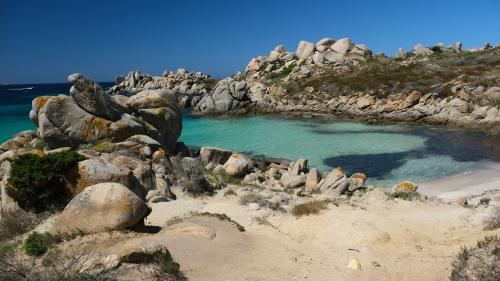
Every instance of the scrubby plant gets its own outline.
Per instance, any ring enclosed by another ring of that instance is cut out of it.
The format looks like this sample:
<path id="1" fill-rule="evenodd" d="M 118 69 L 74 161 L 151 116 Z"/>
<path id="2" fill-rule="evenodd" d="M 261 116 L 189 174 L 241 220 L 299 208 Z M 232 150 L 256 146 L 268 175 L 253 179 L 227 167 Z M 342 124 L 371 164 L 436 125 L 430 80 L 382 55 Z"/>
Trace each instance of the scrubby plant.
<path id="1" fill-rule="evenodd" d="M 23 246 L 25 251 L 27 255 L 32 256 L 40 256 L 44 254 L 48 249 L 49 245 L 51 242 L 51 238 L 49 234 L 41 234 L 35 231 L 35 232 L 31 233 L 25 240 Z"/>
<path id="2" fill-rule="evenodd" d="M 69 198 L 69 194 L 65 188 L 65 182 L 68 171 L 76 165 L 80 161 L 86 158 L 73 151 L 66 151 L 64 152 L 51 153 L 41 157 L 30 154 L 23 155 L 19 158 L 13 161 L 12 166 L 11 174 L 8 180 L 7 190 L 9 194 L 19 205 L 22 209 L 33 209 L 37 211 L 46 210 L 48 206 L 54 205 L 59 206 L 65 204 Z"/>
<path id="3" fill-rule="evenodd" d="M 411 201 L 416 199 L 420 199 L 421 197 L 421 195 L 417 192 L 410 192 L 402 191 L 398 191 L 396 192 L 392 192 L 390 196 L 394 199 L 402 199 L 407 201 Z"/>
<path id="4" fill-rule="evenodd" d="M 255 192 L 249 192 L 251 193 L 244 194 L 244 195 L 240 197 L 239 201 L 241 205 L 247 205 L 253 203 L 255 203 L 261 205 L 264 203 L 264 197 L 261 195 Z"/>
<path id="5" fill-rule="evenodd" d="M 100 142 L 99 142 L 90 147 L 91 150 L 102 153 L 108 153 L 112 152 L 114 148 L 114 144 L 110 142 L 106 141 L 102 141 Z"/>
<path id="6" fill-rule="evenodd" d="M 227 185 L 228 184 L 238 185 L 241 183 L 242 179 L 242 178 L 237 177 L 228 175 L 225 171 L 224 172 L 223 170 L 214 175 L 214 176 L 220 179 L 223 183 Z"/>
<path id="7" fill-rule="evenodd" d="M 39 224 L 40 220 L 40 217 L 33 213 L 20 210 L 14 211 L 5 212 L 0 220 L 0 243 L 7 240 L 10 240 L 17 236 L 25 233 L 35 228 L 35 226 Z"/>
<path id="8" fill-rule="evenodd" d="M 63 256 L 59 250 L 54 249 L 47 252 L 40 262 L 36 262 L 38 258 L 34 257 L 27 259 L 16 254 L 16 250 L 20 246 L 16 244 L 9 244 L 0 247 L 0 280 L 19 281 L 112 281 L 117 280 L 112 277 L 110 270 L 93 270 L 93 268 L 88 266 L 89 256 L 82 253 L 76 253 L 70 252 Z M 92 259 L 101 259 L 102 257 L 92 255 Z"/>
<path id="9" fill-rule="evenodd" d="M 291 212 L 294 216 L 299 217 L 304 215 L 319 214 L 320 210 L 327 209 L 328 205 L 331 202 L 328 200 L 314 200 L 308 202 L 295 205 L 292 209 Z"/>
<path id="10" fill-rule="evenodd" d="M 187 280 L 186 278 L 180 270 L 180 265 L 172 259 L 172 257 L 168 254 L 160 253 L 156 253 L 153 258 L 153 270 L 151 274 L 154 280 L 163 281 L 178 281 Z"/>
<path id="11" fill-rule="evenodd" d="M 494 230 L 500 228 L 500 206 L 494 206 L 496 207 L 492 209 L 491 213 L 483 222 L 483 229 L 486 230 Z"/>
<path id="12" fill-rule="evenodd" d="M 452 270 L 450 278 L 451 281 L 466 281 L 470 280 L 493 281 L 500 280 L 500 237 L 496 236 L 488 236 L 478 242 L 476 246 L 471 248 L 463 247 L 452 264 Z"/>
<path id="13" fill-rule="evenodd" d="M 241 232 L 245 232 L 245 228 L 237 222 L 227 215 L 223 213 L 222 214 L 218 213 L 214 213 L 204 212 L 202 213 L 193 213 L 193 215 L 203 216 L 214 217 L 222 221 L 226 221 L 230 223 L 235 225 L 237 229 Z"/>
<path id="14" fill-rule="evenodd" d="M 204 168 L 201 162 L 197 159 L 192 158 L 188 157 L 182 158 L 179 156 L 174 156 L 170 158 L 172 163 L 173 175 L 175 175 L 176 184 L 181 187 L 183 191 L 192 195 L 193 196 L 197 196 L 205 194 L 212 194 L 214 190 L 212 186 L 205 177 L 204 172 Z"/>

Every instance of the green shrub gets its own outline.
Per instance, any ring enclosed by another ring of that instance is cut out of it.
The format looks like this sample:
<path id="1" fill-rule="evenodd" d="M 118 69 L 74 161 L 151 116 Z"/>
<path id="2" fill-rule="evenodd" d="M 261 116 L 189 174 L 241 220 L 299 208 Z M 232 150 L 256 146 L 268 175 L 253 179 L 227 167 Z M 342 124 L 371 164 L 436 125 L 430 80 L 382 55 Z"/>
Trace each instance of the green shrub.
<path id="1" fill-rule="evenodd" d="M 80 161 L 86 158 L 73 151 L 63 152 L 51 153 L 41 157 L 35 155 L 29 154 L 24 155 L 13 161 L 12 166 L 11 174 L 8 181 L 7 191 L 12 198 L 17 201 L 20 207 L 24 209 L 33 209 L 38 211 L 47 209 L 48 206 L 65 204 L 69 198 L 69 194 L 64 187 L 67 172 L 72 168 Z"/>
<path id="2" fill-rule="evenodd" d="M 40 256 L 44 254 L 47 250 L 49 246 L 50 242 L 50 235 L 45 234 L 41 234 L 35 231 L 28 236 L 24 242 L 24 249 L 27 255 L 34 256 Z"/>

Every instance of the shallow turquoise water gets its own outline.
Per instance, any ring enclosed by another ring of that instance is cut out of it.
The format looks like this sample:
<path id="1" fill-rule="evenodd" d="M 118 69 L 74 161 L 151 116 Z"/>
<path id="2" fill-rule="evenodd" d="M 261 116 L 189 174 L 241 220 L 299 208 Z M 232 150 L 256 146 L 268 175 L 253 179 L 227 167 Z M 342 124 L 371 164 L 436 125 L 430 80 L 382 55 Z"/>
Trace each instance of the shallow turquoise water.
<path id="1" fill-rule="evenodd" d="M 389 185 L 399 180 L 411 180 L 421 183 L 477 168 L 480 161 L 496 159 L 491 147 L 490 139 L 480 134 L 456 130 L 435 129 L 422 127 L 399 125 L 369 125 L 356 122 L 349 122 L 338 120 L 332 117 L 300 118 L 269 116 L 201 118 L 186 114 L 183 120 L 183 131 L 181 138 L 186 144 L 196 146 L 214 146 L 257 155 L 277 156 L 293 160 L 303 157 L 308 159 L 311 165 L 319 167 L 323 171 L 339 166 L 343 167 L 349 172 L 365 172 L 370 178 L 370 182 L 379 185 Z"/>
<path id="2" fill-rule="evenodd" d="M 214 146 L 252 154 L 282 157 L 292 160 L 304 157 L 309 159 L 311 165 L 319 167 L 323 171 L 339 166 L 343 167 L 350 173 L 359 171 L 368 174 L 370 182 L 387 186 L 399 180 L 412 180 L 420 183 L 475 169 L 484 161 L 493 161 L 500 162 L 500 158 L 495 151 L 500 151 L 500 140 L 480 134 L 458 130 L 435 129 L 415 126 L 393 125 L 369 125 L 356 122 L 345 122 L 331 117 L 299 118 L 280 116 L 267 116 L 200 118 L 190 115 L 189 111 L 184 111 L 183 131 L 180 139 L 191 146 Z M 42 84 L 40 85 L 24 85 L 0 86 L 0 142 L 7 140 L 19 131 L 35 129 L 28 116 L 33 98 L 40 95 L 52 95 L 69 92 L 68 84 Z"/>

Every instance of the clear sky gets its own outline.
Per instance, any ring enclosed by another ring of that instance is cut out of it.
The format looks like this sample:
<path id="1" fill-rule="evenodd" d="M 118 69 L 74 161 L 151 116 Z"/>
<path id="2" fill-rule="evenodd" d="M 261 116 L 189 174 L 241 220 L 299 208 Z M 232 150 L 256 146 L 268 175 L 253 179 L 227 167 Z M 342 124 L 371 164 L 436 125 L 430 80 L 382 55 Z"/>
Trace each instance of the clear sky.
<path id="1" fill-rule="evenodd" d="M 111 81 L 117 74 L 125 74 L 132 69 L 159 75 L 166 69 L 184 68 L 208 73 L 218 79 L 243 69 L 251 58 L 260 55 L 267 55 L 277 44 L 283 44 L 293 51 L 300 40 L 316 41 L 324 37 L 340 38 L 349 37 L 356 43 L 364 43 L 376 52 L 381 51 L 389 55 L 394 55 L 399 47 L 410 49 L 418 42 L 428 45 L 440 42 L 451 44 L 458 40 L 462 41 L 465 47 L 482 46 L 486 41 L 496 44 L 500 43 L 500 0 L 440 1 L 436 0 L 396 1 L 314 1 L 310 0 L 268 1 L 209 0 L 205 1 L 105 1 L 82 0 L 76 1 L 0 0 L 0 83 L 19 83 L 64 82 L 68 74 L 80 72 L 97 81 Z"/>

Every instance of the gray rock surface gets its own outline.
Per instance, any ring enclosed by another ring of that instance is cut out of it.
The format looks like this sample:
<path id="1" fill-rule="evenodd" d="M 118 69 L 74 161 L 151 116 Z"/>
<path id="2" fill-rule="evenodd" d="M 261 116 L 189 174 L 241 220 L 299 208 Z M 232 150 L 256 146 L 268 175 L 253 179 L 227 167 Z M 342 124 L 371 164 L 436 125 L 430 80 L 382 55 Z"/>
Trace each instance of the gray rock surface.
<path id="1" fill-rule="evenodd" d="M 149 207 L 136 195 L 125 186 L 117 183 L 102 183 L 88 187 L 71 200 L 62 213 L 57 217 L 54 228 L 55 233 L 68 234 L 74 234 L 79 232 L 90 233 L 95 233 L 116 230 L 124 230 L 134 226 L 150 213 Z"/>
<path id="2" fill-rule="evenodd" d="M 249 87 L 245 81 L 237 81 L 230 77 L 220 81 L 211 93 L 206 95 L 202 98 L 198 104 L 198 108 L 201 112 L 206 113 L 224 113 L 229 112 L 236 109 L 242 105 L 248 104 L 249 100 L 248 94 Z"/>

